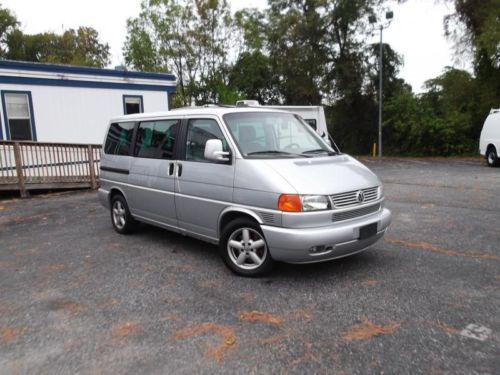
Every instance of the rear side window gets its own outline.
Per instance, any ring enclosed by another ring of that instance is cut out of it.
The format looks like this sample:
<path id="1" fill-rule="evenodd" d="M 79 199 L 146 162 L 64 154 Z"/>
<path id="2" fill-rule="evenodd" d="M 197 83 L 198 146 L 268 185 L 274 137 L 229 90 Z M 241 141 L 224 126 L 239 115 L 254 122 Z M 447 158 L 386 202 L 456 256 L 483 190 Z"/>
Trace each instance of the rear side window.
<path id="1" fill-rule="evenodd" d="M 104 151 L 106 154 L 121 155 L 130 155 L 130 148 L 135 124 L 130 122 L 128 123 L 115 123 L 111 124 L 105 144 Z"/>
<path id="2" fill-rule="evenodd" d="M 175 142 L 179 126 L 180 126 L 180 120 L 161 120 L 159 121 L 150 121 L 141 123 L 138 128 L 134 156 L 144 158 L 165 159 L 173 159 Z"/>

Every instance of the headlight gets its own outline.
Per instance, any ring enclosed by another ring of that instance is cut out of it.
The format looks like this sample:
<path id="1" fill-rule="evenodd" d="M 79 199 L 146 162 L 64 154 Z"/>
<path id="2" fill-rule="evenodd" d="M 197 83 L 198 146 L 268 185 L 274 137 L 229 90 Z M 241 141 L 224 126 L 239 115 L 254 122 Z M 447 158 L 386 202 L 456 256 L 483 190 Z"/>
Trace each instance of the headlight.
<path id="1" fill-rule="evenodd" d="M 315 195 L 282 194 L 279 198 L 278 203 L 278 209 L 285 212 L 300 212 L 309 211 L 326 210 L 331 208 L 330 200 L 327 196 Z"/>
<path id="2" fill-rule="evenodd" d="M 378 188 L 378 199 L 381 199 L 384 195 L 384 190 L 383 185 L 380 185 Z"/>
<path id="3" fill-rule="evenodd" d="M 317 195 L 301 195 L 302 211 L 307 211 L 326 210 L 331 208 L 330 201 L 327 196 Z"/>

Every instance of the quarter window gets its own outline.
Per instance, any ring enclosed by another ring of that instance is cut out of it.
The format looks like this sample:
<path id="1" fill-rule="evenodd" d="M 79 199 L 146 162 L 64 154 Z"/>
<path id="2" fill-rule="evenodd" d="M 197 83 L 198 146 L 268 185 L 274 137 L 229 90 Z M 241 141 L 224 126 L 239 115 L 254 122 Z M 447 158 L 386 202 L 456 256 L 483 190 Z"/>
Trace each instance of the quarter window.
<path id="1" fill-rule="evenodd" d="M 122 155 L 130 155 L 130 149 L 135 123 L 114 123 L 111 124 L 105 144 L 104 152 L 107 154 Z"/>
<path id="2" fill-rule="evenodd" d="M 317 130 L 317 124 L 315 119 L 305 119 L 304 121 L 308 124 L 315 130 Z"/>
<path id="3" fill-rule="evenodd" d="M 6 110 L 7 124 L 11 140 L 32 140 L 34 139 L 32 131 L 32 122 L 31 118 L 28 93 L 5 93 L 4 97 Z"/>
<path id="4" fill-rule="evenodd" d="M 179 126 L 180 126 L 180 120 L 162 120 L 160 121 L 156 121 L 144 122 L 140 124 L 137 133 L 137 138 L 135 149 L 135 156 L 144 158 L 167 159 L 173 159 L 175 142 Z"/>
<path id="5" fill-rule="evenodd" d="M 223 143 L 223 150 L 228 152 L 228 145 L 216 121 L 211 119 L 193 119 L 188 122 L 186 150 L 186 160 L 202 162 L 210 162 L 204 156 L 205 145 L 208 140 L 213 139 L 220 139 Z"/>

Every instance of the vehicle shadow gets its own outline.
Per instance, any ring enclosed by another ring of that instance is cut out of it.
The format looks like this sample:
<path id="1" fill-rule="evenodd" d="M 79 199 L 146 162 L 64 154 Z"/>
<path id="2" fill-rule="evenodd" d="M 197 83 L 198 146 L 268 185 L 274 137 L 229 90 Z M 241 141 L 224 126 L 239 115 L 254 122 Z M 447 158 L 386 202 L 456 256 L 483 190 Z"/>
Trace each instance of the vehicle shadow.
<path id="1" fill-rule="evenodd" d="M 294 280 L 296 281 L 331 277 L 333 276 L 337 279 L 346 277 L 351 278 L 355 275 L 370 273 L 375 272 L 380 267 L 386 268 L 389 266 L 387 257 L 382 258 L 379 253 L 380 245 L 362 252 L 347 257 L 324 262 L 308 264 L 292 264 L 277 262 L 271 273 L 260 278 L 271 282 L 281 280 Z M 194 257 L 197 263 L 203 263 L 209 267 L 216 267 L 225 268 L 220 258 L 218 246 L 190 237 L 186 236 L 146 224 L 142 224 L 136 235 L 146 238 L 157 244 L 160 249 L 168 238 L 168 247 L 165 247 L 165 252 L 173 252 Z M 228 276 L 234 276 L 229 270 L 225 270 Z"/>

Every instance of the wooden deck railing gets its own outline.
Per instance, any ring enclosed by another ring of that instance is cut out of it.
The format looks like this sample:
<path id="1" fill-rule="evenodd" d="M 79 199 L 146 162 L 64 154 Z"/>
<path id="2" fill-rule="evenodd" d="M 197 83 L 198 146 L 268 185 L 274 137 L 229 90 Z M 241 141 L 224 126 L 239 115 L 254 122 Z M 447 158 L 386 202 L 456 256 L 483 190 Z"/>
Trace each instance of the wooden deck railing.
<path id="1" fill-rule="evenodd" d="M 19 190 L 22 197 L 26 197 L 29 190 L 88 187 L 96 190 L 98 186 L 100 155 L 101 145 L 91 145 L 56 143 L 0 141 L 0 190 Z"/>

